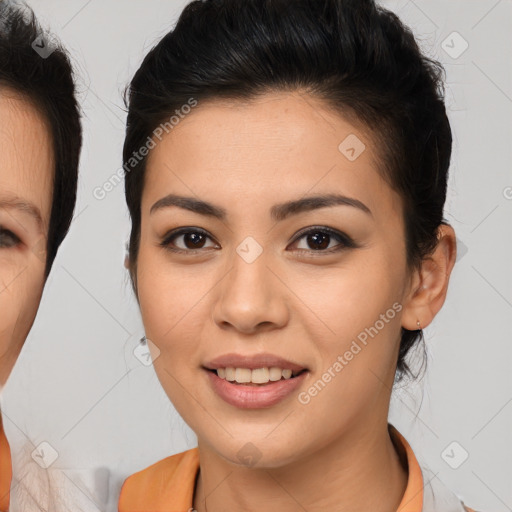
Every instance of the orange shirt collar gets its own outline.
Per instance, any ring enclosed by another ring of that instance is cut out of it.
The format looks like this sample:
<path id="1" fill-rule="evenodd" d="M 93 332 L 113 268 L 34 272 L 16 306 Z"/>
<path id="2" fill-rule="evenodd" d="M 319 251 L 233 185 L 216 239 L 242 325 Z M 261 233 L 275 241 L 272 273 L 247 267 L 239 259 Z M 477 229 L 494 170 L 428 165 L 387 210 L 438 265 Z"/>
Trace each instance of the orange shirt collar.
<path id="1" fill-rule="evenodd" d="M 397 450 L 401 454 L 401 458 L 406 459 L 408 474 L 408 483 L 403 497 L 396 512 L 422 512 L 424 499 L 423 494 L 424 483 L 421 468 L 410 445 L 407 441 L 393 425 L 388 424 L 388 430 Z"/>
<path id="2" fill-rule="evenodd" d="M 10 493 L 10 489 L 12 474 L 11 459 L 10 448 L 3 429 L 2 417 L 0 412 L 0 511 L 5 512 L 9 510 Z"/>
<path id="3" fill-rule="evenodd" d="M 133 475 L 126 480 L 121 491 L 119 503 L 119 512 L 143 512 L 149 510 L 156 512 L 186 512 L 192 508 L 196 480 L 199 468 L 199 453 L 197 447 L 169 457 Z M 396 512 L 422 512 L 423 504 L 423 478 L 421 469 L 412 449 L 406 440 L 393 425 L 387 424 L 390 435 L 402 459 L 407 462 L 408 470 L 408 481 L 405 493 Z"/>

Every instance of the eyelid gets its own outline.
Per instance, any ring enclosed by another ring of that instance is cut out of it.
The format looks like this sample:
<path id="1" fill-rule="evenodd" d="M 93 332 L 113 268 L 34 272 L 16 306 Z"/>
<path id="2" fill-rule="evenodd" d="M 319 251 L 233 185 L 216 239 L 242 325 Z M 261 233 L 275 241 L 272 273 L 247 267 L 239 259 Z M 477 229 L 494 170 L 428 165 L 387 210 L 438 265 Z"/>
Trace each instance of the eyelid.
<path id="1" fill-rule="evenodd" d="M 0 225 L 0 237 L 4 235 L 6 235 L 12 239 L 14 243 L 13 244 L 8 246 L 9 247 L 3 247 L 0 243 L 0 249 L 3 248 L 8 248 L 13 247 L 21 243 L 21 240 L 15 233 L 8 229 L 3 227 L 4 226 Z"/>
<path id="2" fill-rule="evenodd" d="M 306 235 L 317 232 L 321 232 L 340 239 L 347 245 L 356 246 L 355 242 L 349 236 L 342 232 L 326 226 L 315 225 L 304 228 L 298 232 L 295 237 L 294 242 L 300 239 Z M 326 252 L 324 251 L 317 251 L 320 252 Z"/>
<path id="3" fill-rule="evenodd" d="M 10 229 L 3 226 L 5 225 L 0 224 L 0 233 L 7 233 L 7 234 L 16 238 L 19 239 L 19 237 Z"/>
<path id="4" fill-rule="evenodd" d="M 162 244 L 168 243 L 168 241 L 181 235 L 186 234 L 193 233 L 197 233 L 205 236 L 213 240 L 213 238 L 208 232 L 201 228 L 191 226 L 189 227 L 184 227 L 175 229 L 170 231 L 163 236 Z"/>

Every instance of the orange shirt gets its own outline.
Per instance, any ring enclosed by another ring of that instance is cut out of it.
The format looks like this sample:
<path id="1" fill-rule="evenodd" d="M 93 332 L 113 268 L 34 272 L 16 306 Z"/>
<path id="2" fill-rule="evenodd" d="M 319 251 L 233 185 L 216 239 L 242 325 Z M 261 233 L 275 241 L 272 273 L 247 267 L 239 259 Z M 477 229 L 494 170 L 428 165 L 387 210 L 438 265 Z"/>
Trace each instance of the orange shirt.
<path id="1" fill-rule="evenodd" d="M 131 476 L 126 479 L 121 490 L 118 512 L 188 512 L 193 509 L 193 498 L 199 467 L 199 453 L 197 447 L 166 458 Z M 423 475 L 419 464 L 409 444 L 393 425 L 388 424 L 391 437 L 402 458 L 406 459 L 408 467 L 408 483 L 397 512 L 422 512 L 423 504 Z M 469 512 L 476 512 L 471 509 L 464 507 Z"/>
<path id="2" fill-rule="evenodd" d="M 11 457 L 9 445 L 3 429 L 2 419 L 0 413 L 0 512 L 7 512 L 9 508 L 10 494 L 10 488 L 12 475 L 11 462 Z"/>

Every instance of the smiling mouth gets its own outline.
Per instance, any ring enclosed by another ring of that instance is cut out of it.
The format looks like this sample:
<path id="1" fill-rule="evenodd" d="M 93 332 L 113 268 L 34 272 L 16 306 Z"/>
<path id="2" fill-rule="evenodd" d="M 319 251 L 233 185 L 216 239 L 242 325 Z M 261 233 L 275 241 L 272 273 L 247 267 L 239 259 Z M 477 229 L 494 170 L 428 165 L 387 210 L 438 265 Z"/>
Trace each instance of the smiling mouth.
<path id="1" fill-rule="evenodd" d="M 206 368 L 206 370 L 216 374 L 220 378 L 236 385 L 257 386 L 270 384 L 284 380 L 289 380 L 298 376 L 307 371 L 307 369 L 303 369 L 295 372 L 290 369 L 283 369 L 278 367 L 262 368 L 255 369 L 227 367 L 227 368 L 210 369 Z"/>

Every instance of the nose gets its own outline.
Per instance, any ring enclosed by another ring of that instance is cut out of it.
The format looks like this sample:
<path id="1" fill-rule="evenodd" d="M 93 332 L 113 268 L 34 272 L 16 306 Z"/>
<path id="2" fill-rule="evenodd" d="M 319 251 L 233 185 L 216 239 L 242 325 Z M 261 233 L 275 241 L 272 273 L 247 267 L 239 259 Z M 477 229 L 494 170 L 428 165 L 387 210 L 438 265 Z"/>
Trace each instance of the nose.
<path id="1" fill-rule="evenodd" d="M 254 262 L 248 263 L 235 252 L 231 269 L 219 285 L 213 313 L 214 320 L 221 329 L 232 329 L 246 334 L 250 334 L 260 331 L 281 328 L 288 322 L 289 314 L 287 300 L 286 286 L 275 270 L 270 267 L 264 253 L 258 257 Z"/>

